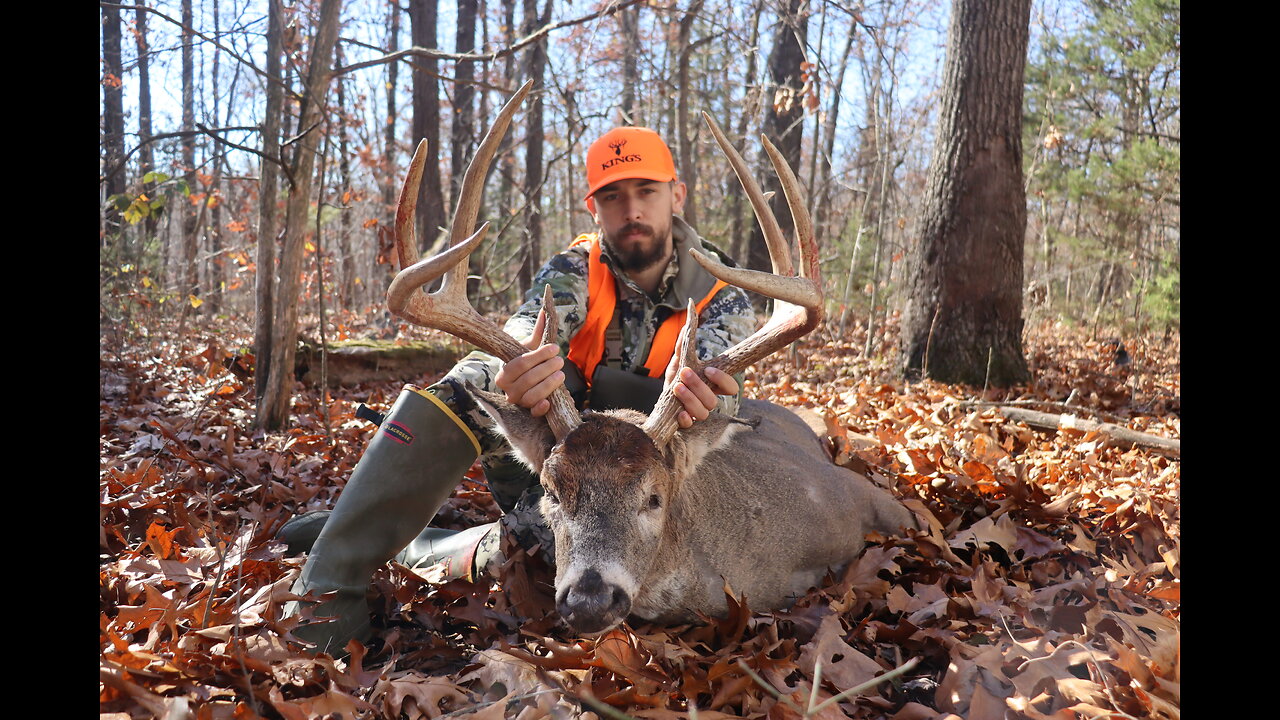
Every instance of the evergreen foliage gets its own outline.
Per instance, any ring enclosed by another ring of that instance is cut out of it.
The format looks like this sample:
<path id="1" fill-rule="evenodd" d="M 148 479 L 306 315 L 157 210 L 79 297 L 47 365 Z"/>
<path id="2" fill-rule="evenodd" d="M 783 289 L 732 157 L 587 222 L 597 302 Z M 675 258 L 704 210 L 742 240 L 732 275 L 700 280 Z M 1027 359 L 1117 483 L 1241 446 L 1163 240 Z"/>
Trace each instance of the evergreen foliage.
<path id="1" fill-rule="evenodd" d="M 1028 178 L 1029 238 L 1040 238 L 1029 255 L 1028 286 L 1047 289 L 1042 301 L 1056 312 L 1105 314 L 1111 321 L 1166 326 L 1177 323 L 1180 180 L 1180 2 L 1176 0 L 1087 1 L 1073 27 L 1064 28 L 1041 15 L 1040 46 L 1032 48 L 1026 74 L 1024 138 Z M 1165 293 L 1144 301 L 1143 292 Z"/>

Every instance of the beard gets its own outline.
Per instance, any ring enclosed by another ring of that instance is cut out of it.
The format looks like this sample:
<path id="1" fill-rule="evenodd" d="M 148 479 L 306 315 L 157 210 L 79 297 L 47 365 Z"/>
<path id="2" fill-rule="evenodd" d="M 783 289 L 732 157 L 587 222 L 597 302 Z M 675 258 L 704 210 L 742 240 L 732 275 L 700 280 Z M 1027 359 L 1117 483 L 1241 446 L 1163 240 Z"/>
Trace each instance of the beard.
<path id="1" fill-rule="evenodd" d="M 615 233 L 606 235 L 605 239 L 621 270 L 626 271 L 641 271 L 646 270 L 667 259 L 672 239 L 669 226 L 660 236 L 653 227 L 639 223 L 629 223 L 621 228 Z M 622 247 L 617 239 L 633 232 L 639 232 L 648 237 L 630 241 L 629 247 Z"/>

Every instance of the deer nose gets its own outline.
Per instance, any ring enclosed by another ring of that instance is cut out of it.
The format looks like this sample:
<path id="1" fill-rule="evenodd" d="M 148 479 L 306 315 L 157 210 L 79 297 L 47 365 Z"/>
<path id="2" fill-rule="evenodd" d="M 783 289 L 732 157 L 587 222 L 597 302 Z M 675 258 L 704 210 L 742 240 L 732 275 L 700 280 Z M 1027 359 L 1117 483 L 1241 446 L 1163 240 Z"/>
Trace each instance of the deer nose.
<path id="1" fill-rule="evenodd" d="M 557 611 L 576 631 L 586 633 L 606 630 L 624 619 L 630 612 L 631 599 L 625 590 L 616 585 L 605 582 L 597 570 L 588 568 L 577 581 L 560 592 L 557 601 Z"/>

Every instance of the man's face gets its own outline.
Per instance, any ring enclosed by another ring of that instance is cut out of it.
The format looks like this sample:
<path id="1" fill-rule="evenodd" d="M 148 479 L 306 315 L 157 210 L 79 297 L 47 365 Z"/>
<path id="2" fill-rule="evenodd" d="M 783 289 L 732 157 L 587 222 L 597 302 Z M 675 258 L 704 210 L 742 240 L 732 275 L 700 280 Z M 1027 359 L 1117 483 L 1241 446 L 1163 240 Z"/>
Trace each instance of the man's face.
<path id="1" fill-rule="evenodd" d="M 671 230 L 673 213 L 682 212 L 685 195 L 685 185 L 681 182 L 661 182 L 643 179 L 623 179 L 602 187 L 592 196 L 594 201 L 594 217 L 602 232 L 604 240 L 613 252 L 623 271 L 642 271 L 668 259 L 672 246 Z"/>

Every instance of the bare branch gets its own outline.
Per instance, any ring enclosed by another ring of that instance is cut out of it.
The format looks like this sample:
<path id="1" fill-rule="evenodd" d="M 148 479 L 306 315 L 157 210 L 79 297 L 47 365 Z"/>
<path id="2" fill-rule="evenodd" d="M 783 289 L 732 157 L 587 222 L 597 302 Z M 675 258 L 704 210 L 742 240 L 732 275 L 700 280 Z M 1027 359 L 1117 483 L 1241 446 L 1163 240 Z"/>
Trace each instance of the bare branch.
<path id="1" fill-rule="evenodd" d="M 645 0 L 622 0 L 598 12 L 570 20 L 549 23 L 525 37 L 518 40 L 510 46 L 487 53 L 456 53 L 415 46 L 387 54 L 382 57 L 335 68 L 334 76 L 365 68 L 396 61 L 408 57 L 419 57 L 459 61 L 491 61 L 514 54 L 525 47 L 538 41 L 544 36 L 557 29 L 574 26 L 616 13 L 644 1 Z"/>
<path id="2" fill-rule="evenodd" d="M 108 8 L 128 9 L 147 12 L 153 14 L 170 23 L 213 45 L 252 70 L 267 81 L 279 84 L 288 91 L 288 86 L 281 81 L 270 76 L 247 59 L 214 39 L 198 31 L 194 28 L 185 26 L 181 21 L 173 18 L 151 7 L 141 4 L 130 5 L 104 2 L 100 2 L 100 6 Z"/>
<path id="3" fill-rule="evenodd" d="M 217 133 L 240 131 L 260 132 L 260 128 L 256 126 L 237 126 L 217 128 L 210 128 L 202 124 L 197 124 L 197 130 L 189 131 L 177 131 L 165 133 L 153 134 L 125 153 L 119 164 L 105 172 L 99 181 L 103 183 L 124 169 L 130 157 L 144 146 L 159 141 L 168 139 L 189 137 L 199 135 L 206 135 L 222 145 L 247 152 L 260 157 L 281 167 L 292 185 L 292 179 L 288 169 L 279 158 L 267 155 L 260 150 L 234 143 L 221 137 Z"/>

